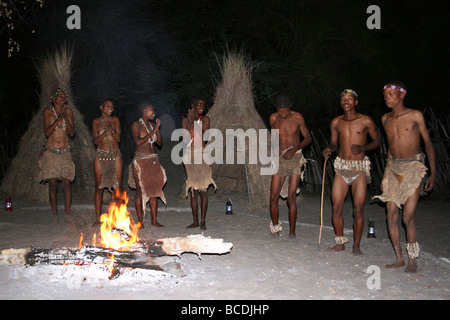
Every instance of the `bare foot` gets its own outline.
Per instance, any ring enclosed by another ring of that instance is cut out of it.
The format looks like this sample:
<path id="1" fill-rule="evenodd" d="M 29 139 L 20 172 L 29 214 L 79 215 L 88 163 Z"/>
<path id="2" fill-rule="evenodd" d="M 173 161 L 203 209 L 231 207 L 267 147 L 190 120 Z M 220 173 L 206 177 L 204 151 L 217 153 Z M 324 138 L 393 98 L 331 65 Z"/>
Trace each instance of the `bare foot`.
<path id="1" fill-rule="evenodd" d="M 326 249 L 329 251 L 337 252 L 338 251 L 344 251 L 345 249 L 345 245 L 343 244 L 338 244 L 333 247 Z"/>
<path id="2" fill-rule="evenodd" d="M 194 228 L 199 227 L 199 224 L 195 222 L 190 225 L 185 228 Z"/>
<path id="3" fill-rule="evenodd" d="M 281 232 L 273 232 L 272 234 L 272 231 L 269 235 L 269 237 L 273 238 L 277 238 L 281 236 Z"/>
<path id="4" fill-rule="evenodd" d="M 295 233 L 290 233 L 289 236 L 289 240 L 292 240 L 296 238 L 296 233 L 294 232 Z"/>
<path id="5" fill-rule="evenodd" d="M 70 224 L 74 224 L 74 220 L 72 216 L 73 215 L 67 214 L 65 216 L 65 222 Z"/>
<path id="6" fill-rule="evenodd" d="M 398 259 L 395 263 L 388 265 L 386 265 L 386 268 L 396 268 L 401 267 L 405 265 L 404 261 L 401 258 L 399 261 Z"/>
<path id="7" fill-rule="evenodd" d="M 359 245 L 354 245 L 353 247 L 353 251 L 352 249 L 354 255 L 356 256 L 363 255 L 363 253 L 360 249 Z"/>
<path id="8" fill-rule="evenodd" d="M 407 267 L 405 270 L 405 272 L 410 273 L 416 273 L 417 269 L 417 264 L 416 259 L 409 259 Z"/>
<path id="9" fill-rule="evenodd" d="M 139 221 L 139 223 L 138 228 L 141 229 L 145 229 L 143 222 Z"/>
<path id="10" fill-rule="evenodd" d="M 207 230 L 205 221 L 203 219 L 201 222 L 200 229 L 203 230 Z"/>
<path id="11" fill-rule="evenodd" d="M 165 227 L 156 221 L 155 221 L 151 223 L 152 226 L 159 227 Z"/>

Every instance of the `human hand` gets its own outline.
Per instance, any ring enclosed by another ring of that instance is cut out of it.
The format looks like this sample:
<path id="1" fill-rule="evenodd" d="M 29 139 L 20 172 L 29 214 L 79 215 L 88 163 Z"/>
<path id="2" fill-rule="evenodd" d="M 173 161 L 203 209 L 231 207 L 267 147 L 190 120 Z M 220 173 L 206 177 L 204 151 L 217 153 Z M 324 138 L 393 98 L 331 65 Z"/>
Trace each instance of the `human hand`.
<path id="1" fill-rule="evenodd" d="M 290 160 L 294 155 L 296 151 L 294 148 L 292 148 L 288 150 L 281 156 L 286 160 Z"/>
<path id="2" fill-rule="evenodd" d="M 155 129 L 158 129 L 159 128 L 161 123 L 160 124 L 160 120 L 161 119 L 157 118 L 155 120 Z"/>
<path id="3" fill-rule="evenodd" d="M 435 177 L 433 176 L 429 176 L 425 184 L 424 191 L 426 191 L 427 192 L 432 190 L 434 186 L 435 182 Z"/>
<path id="4" fill-rule="evenodd" d="M 194 122 L 194 116 L 195 112 L 194 109 L 189 109 L 187 113 L 187 117 L 190 122 Z"/>
<path id="5" fill-rule="evenodd" d="M 332 152 L 330 147 L 326 147 L 323 151 L 322 153 L 325 159 L 329 159 L 329 155 L 330 156 Z"/>
<path id="6" fill-rule="evenodd" d="M 352 154 L 356 156 L 357 155 L 363 152 L 364 152 L 363 147 L 359 145 L 355 145 L 355 144 L 351 146 L 351 150 Z"/>

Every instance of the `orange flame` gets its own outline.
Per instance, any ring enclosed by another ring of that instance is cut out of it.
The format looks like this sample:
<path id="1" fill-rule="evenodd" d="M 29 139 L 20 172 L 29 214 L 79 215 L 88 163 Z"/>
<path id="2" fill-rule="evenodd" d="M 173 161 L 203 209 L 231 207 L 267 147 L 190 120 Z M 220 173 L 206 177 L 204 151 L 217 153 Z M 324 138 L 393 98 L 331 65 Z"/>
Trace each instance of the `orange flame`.
<path id="1" fill-rule="evenodd" d="M 104 213 L 100 218 L 101 226 L 101 239 L 100 239 L 102 246 L 120 251 L 126 251 L 135 243 L 139 240 L 138 235 L 138 231 L 140 227 L 140 223 L 135 224 L 129 212 L 126 207 L 129 199 L 125 191 L 121 193 L 117 188 L 115 193 L 116 197 L 116 201 L 111 201 L 108 213 Z"/>
<path id="2" fill-rule="evenodd" d="M 107 266 L 109 271 L 109 278 L 110 280 L 114 277 L 115 267 L 114 265 L 115 261 L 114 255 L 110 256 L 112 257 L 108 257 L 110 258 L 110 262 Z"/>
<path id="3" fill-rule="evenodd" d="M 79 248 L 82 248 L 83 235 L 82 231 L 81 234 L 79 242 Z"/>

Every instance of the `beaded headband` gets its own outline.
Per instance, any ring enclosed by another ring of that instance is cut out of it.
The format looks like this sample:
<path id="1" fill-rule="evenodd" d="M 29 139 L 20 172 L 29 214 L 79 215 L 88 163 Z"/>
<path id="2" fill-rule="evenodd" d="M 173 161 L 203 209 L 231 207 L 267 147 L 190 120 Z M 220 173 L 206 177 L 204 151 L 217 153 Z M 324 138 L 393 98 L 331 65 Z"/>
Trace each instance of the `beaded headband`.
<path id="1" fill-rule="evenodd" d="M 407 92 L 407 90 L 397 85 L 385 85 L 383 89 L 385 89 L 389 88 L 394 89 L 406 94 Z"/>
<path id="2" fill-rule="evenodd" d="M 344 93 L 349 93 L 353 94 L 356 98 L 357 99 L 358 99 L 358 95 L 354 90 L 350 89 L 346 89 L 342 91 L 340 95 L 341 98 Z"/>
<path id="3" fill-rule="evenodd" d="M 65 90 L 60 88 L 61 89 L 57 89 L 51 94 L 50 98 L 50 102 L 52 102 L 54 98 L 60 94 L 61 93 L 65 93 L 67 95 L 66 91 Z"/>

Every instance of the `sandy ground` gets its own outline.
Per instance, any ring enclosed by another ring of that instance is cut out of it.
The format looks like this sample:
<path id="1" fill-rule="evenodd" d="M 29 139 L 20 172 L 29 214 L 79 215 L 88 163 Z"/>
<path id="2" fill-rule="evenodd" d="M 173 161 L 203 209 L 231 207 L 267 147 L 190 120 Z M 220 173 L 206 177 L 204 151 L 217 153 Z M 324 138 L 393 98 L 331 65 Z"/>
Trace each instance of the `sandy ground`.
<path id="1" fill-rule="evenodd" d="M 366 222 L 361 248 L 365 255 L 355 256 L 351 253 L 352 237 L 352 218 L 351 199 L 348 198 L 344 209 L 345 235 L 351 239 L 345 252 L 329 252 L 325 249 L 334 245 L 329 194 L 325 194 L 324 223 L 322 242 L 318 247 L 320 223 L 320 195 L 303 194 L 298 199 L 297 239 L 290 240 L 288 235 L 287 209 L 284 202 L 280 201 L 280 214 L 284 227 L 280 238 L 269 238 L 269 211 L 249 212 L 247 195 L 217 190 L 209 193 L 209 205 L 205 235 L 233 243 L 232 252 L 222 255 L 198 255 L 186 253 L 178 257 L 165 257 L 164 263 L 177 262 L 184 275 L 158 272 L 134 271 L 125 272 L 116 279 L 107 280 L 107 271 L 98 267 L 54 266 L 0 266 L 0 299 L 111 299 L 264 300 L 310 299 L 331 300 L 345 299 L 350 300 L 434 299 L 445 300 L 450 299 L 450 253 L 449 246 L 450 202 L 443 200 L 424 200 L 419 203 L 416 216 L 421 252 L 418 262 L 419 269 L 416 274 L 406 274 L 403 268 L 386 270 L 385 265 L 394 262 L 395 256 L 387 234 L 384 207 L 367 201 L 365 209 L 365 219 L 370 218 L 375 221 L 376 239 L 368 239 Z M 73 223 L 65 223 L 60 190 L 60 220 L 54 224 L 49 205 L 37 205 L 14 199 L 14 212 L 0 211 L 0 250 L 33 246 L 40 248 L 77 247 L 81 231 L 87 241 L 98 229 L 91 226 L 95 216 L 92 197 L 75 196 L 72 209 Z M 160 205 L 159 221 L 165 228 L 152 228 L 148 217 L 146 227 L 138 233 L 141 239 L 153 239 L 200 234 L 201 230 L 184 228 L 193 222 L 188 201 L 177 197 L 184 174 L 182 166 L 168 169 L 168 183 L 165 190 L 168 201 L 167 209 Z M 225 215 L 225 202 L 229 196 L 234 202 L 234 215 Z M 131 205 L 135 192 L 128 190 Z M 133 204 L 128 208 L 136 219 Z M 401 241 L 405 244 L 404 230 Z"/>

